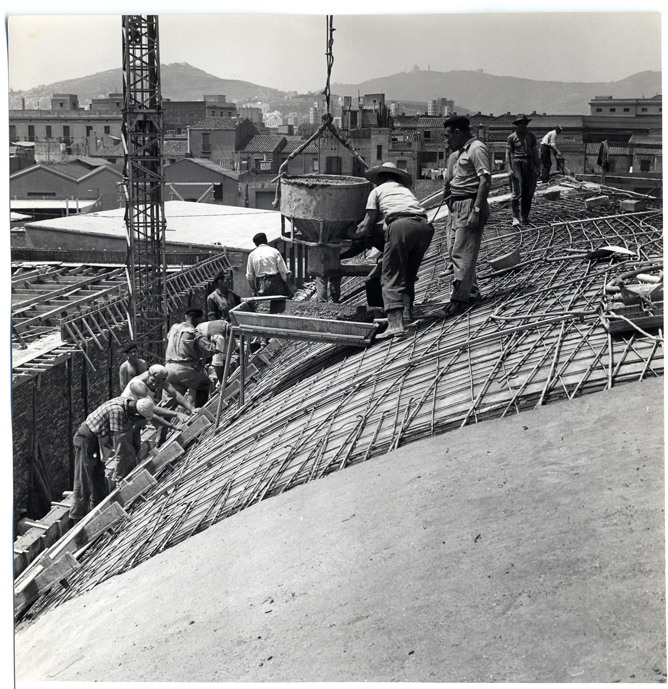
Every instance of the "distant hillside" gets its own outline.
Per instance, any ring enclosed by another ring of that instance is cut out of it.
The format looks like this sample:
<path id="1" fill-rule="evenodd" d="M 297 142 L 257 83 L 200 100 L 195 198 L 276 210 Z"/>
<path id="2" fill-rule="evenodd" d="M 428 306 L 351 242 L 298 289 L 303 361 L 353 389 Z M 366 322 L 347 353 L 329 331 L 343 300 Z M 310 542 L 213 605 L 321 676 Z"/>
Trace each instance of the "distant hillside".
<path id="1" fill-rule="evenodd" d="M 454 99 L 457 112 L 478 112 L 500 114 L 507 112 L 541 112 L 565 114 L 589 114 L 588 102 L 594 95 L 611 95 L 617 97 L 651 97 L 661 92 L 661 71 L 644 71 L 617 82 L 596 82 L 588 83 L 545 81 L 491 75 L 480 71 L 457 71 L 443 72 L 418 70 L 370 80 L 357 84 L 331 84 L 332 94 L 340 96 L 374 93 L 384 93 L 387 101 L 401 101 L 407 106 L 417 104 L 418 108 L 425 108 L 428 100 L 441 97 Z M 163 97 L 175 100 L 201 100 L 203 95 L 225 95 L 229 101 L 240 102 L 265 101 L 283 109 L 300 110 L 296 103 L 285 103 L 286 92 L 244 81 L 219 78 L 186 63 L 162 64 L 161 72 Z M 9 108 L 20 108 L 22 96 L 28 108 L 35 108 L 38 101 L 41 108 L 49 108 L 51 93 L 77 93 L 81 105 L 89 103 L 91 99 L 122 91 L 122 74 L 120 68 L 75 79 L 58 82 L 22 92 L 10 91 Z"/>
<path id="2" fill-rule="evenodd" d="M 352 95 L 370 93 L 384 93 L 387 101 L 426 101 L 440 97 L 455 100 L 455 109 L 467 108 L 472 111 L 497 114 L 523 112 L 589 114 L 588 101 L 597 95 L 611 95 L 615 97 L 650 97 L 662 92 L 661 71 L 644 71 L 617 82 L 599 82 L 583 83 L 573 82 L 539 81 L 514 77 L 497 76 L 478 71 L 459 71 L 441 72 L 420 70 L 396 74 L 355 84 L 332 84 L 331 90 L 339 95 Z"/>
<path id="3" fill-rule="evenodd" d="M 204 95 L 225 95 L 228 101 L 240 102 L 265 101 L 283 98 L 285 93 L 279 90 L 261 86 L 244 81 L 219 78 L 186 63 L 174 63 L 161 66 L 162 96 L 173 100 L 201 100 Z M 10 91 L 9 108 L 21 108 L 21 97 L 25 98 L 26 108 L 35 108 L 38 101 L 41 108 L 50 108 L 50 98 L 52 93 L 70 93 L 78 95 L 81 105 L 88 104 L 93 98 L 104 97 L 111 92 L 122 92 L 122 70 L 118 68 L 75 79 L 66 80 L 24 91 Z"/>

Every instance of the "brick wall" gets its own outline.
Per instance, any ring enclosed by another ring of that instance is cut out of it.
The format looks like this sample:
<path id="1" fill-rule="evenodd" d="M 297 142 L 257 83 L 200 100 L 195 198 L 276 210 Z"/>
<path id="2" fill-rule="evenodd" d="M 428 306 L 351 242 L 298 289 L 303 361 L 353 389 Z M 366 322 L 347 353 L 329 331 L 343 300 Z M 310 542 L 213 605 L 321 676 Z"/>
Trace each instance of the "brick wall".
<path id="1" fill-rule="evenodd" d="M 42 518 L 51 507 L 37 478 L 32 459 L 35 447 L 39 446 L 39 457 L 51 489 L 53 502 L 61 500 L 63 491 L 72 490 L 73 453 L 72 438 L 77 429 L 91 411 L 104 402 L 120 394 L 118 370 L 125 357 L 115 339 L 98 335 L 101 350 L 92 339 L 87 342 L 86 353 L 96 370 L 92 369 L 80 352 L 75 351 L 69 360 L 56 365 L 39 376 L 21 383 L 12 389 L 13 473 L 14 483 L 13 517 L 15 530 L 19 519 L 24 516 L 34 519 Z M 177 299 L 170 311 L 170 324 L 181 320 L 185 309 L 191 306 L 205 308 L 205 288 L 199 287 Z M 113 330 L 123 346 L 130 340 L 127 326 Z"/>

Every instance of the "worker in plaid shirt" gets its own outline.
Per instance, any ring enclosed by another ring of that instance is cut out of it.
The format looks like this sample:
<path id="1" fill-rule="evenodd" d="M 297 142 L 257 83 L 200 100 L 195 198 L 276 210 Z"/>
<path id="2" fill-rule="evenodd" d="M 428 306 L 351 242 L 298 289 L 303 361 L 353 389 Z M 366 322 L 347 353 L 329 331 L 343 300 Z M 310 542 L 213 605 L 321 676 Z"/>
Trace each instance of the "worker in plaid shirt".
<path id="1" fill-rule="evenodd" d="M 136 428 L 145 424 L 153 415 L 154 402 L 149 397 L 137 400 L 121 397 L 116 397 L 102 404 L 89 415 L 76 432 L 73 441 L 75 452 L 74 483 L 70 518 L 75 521 L 80 520 L 91 509 L 105 498 L 111 489 L 134 468 L 136 461 L 136 453 L 133 443 L 133 433 Z"/>

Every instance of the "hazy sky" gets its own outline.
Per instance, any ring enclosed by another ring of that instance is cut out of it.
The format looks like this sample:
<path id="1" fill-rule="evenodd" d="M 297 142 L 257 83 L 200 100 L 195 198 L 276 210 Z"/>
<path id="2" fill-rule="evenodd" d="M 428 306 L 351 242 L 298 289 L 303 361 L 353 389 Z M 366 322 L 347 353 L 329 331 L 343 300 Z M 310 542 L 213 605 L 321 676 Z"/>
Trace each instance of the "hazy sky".
<path id="1" fill-rule="evenodd" d="M 337 2 L 335 17 L 333 82 L 354 83 L 413 69 L 414 64 L 425 70 L 482 69 L 491 74 L 564 81 L 614 81 L 640 71 L 661 69 L 661 15 L 657 12 L 595 12 L 590 10 L 627 8 L 655 10 L 656 3 L 639 2 L 540 2 L 541 9 L 570 11 L 535 13 L 484 13 L 484 8 L 536 9 L 536 2 L 466 2 L 465 7 L 480 10 L 470 14 L 446 14 L 444 9 L 453 3 L 416 0 L 401 3 L 402 10 L 430 12 L 426 14 L 352 15 L 363 3 Z M 321 90 L 326 80 L 326 25 L 324 15 L 266 14 L 177 15 L 164 13 L 165 2 L 158 7 L 142 6 L 142 11 L 159 12 L 161 63 L 186 62 L 222 78 L 239 79 L 284 90 Z M 116 16 L 75 15 L 39 16 L 37 12 L 76 11 L 76 7 L 48 4 L 42 9 L 30 2 L 11 7 L 8 19 L 9 87 L 23 89 L 121 67 L 121 13 L 139 9 L 113 5 Z M 245 11 L 267 11 L 267 7 L 296 11 L 299 5 L 248 3 L 243 5 Z M 364 11 L 373 11 L 374 6 L 364 3 Z M 384 3 L 387 12 L 397 5 Z M 32 11 L 30 16 L 20 16 L 18 12 Z"/>

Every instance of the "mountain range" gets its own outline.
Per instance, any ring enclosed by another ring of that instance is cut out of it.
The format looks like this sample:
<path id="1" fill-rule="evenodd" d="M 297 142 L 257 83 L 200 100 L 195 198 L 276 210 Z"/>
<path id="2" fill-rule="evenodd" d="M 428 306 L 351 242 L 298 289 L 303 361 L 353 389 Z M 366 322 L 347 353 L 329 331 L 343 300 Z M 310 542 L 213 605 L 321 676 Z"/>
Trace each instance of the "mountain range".
<path id="1" fill-rule="evenodd" d="M 481 70 L 442 72 L 416 69 L 410 72 L 404 72 L 355 84 L 332 83 L 332 94 L 354 96 L 373 93 L 384 93 L 387 102 L 426 103 L 429 99 L 444 98 L 455 101 L 455 110 L 500 114 L 507 112 L 543 112 L 557 114 L 589 114 L 588 102 L 596 95 L 608 95 L 616 97 L 651 97 L 661 92 L 661 71 L 644 71 L 614 82 L 576 82 L 542 81 L 513 77 L 491 75 Z M 270 108 L 300 110 L 296 105 L 292 106 L 287 92 L 245 81 L 220 78 L 185 63 L 173 63 L 161 66 L 161 84 L 163 97 L 175 100 L 201 100 L 204 94 L 224 94 L 228 100 L 240 103 L 262 101 L 270 104 Z M 82 104 L 109 93 L 122 91 L 122 72 L 120 68 L 38 87 L 25 91 L 9 91 L 9 108 L 21 108 L 21 98 L 25 99 L 26 108 L 34 108 L 37 101 L 41 108 L 48 108 L 51 93 L 75 93 Z"/>

